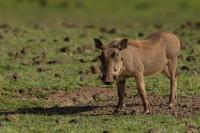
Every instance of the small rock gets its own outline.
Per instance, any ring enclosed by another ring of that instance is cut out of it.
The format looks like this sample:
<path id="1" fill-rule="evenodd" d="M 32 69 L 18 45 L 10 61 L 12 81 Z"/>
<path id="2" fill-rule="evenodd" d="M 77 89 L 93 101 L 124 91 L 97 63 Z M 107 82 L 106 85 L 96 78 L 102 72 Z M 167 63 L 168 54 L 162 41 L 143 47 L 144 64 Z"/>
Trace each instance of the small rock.
<path id="1" fill-rule="evenodd" d="M 83 81 L 87 79 L 87 75 L 83 74 L 81 74 L 80 77 L 80 81 Z"/>
<path id="2" fill-rule="evenodd" d="M 60 7 L 67 8 L 69 4 L 68 1 L 62 1 L 60 5 Z"/>
<path id="3" fill-rule="evenodd" d="M 66 42 L 69 42 L 70 41 L 69 37 L 65 37 L 63 40 Z"/>
<path id="4" fill-rule="evenodd" d="M 23 47 L 20 51 L 21 54 L 24 55 L 27 53 L 26 49 L 24 48 Z"/>
<path id="5" fill-rule="evenodd" d="M 198 40 L 197 43 L 200 44 L 200 40 Z"/>
<path id="6" fill-rule="evenodd" d="M 186 48 L 187 48 L 185 44 L 182 44 L 181 46 L 181 50 L 186 50 Z"/>
<path id="7" fill-rule="evenodd" d="M 192 27 L 193 25 L 191 21 L 187 21 L 186 24 L 188 27 Z"/>
<path id="8" fill-rule="evenodd" d="M 4 29 L 9 28 L 8 24 L 4 23 L 3 23 L 1 24 L 0 25 L 0 29 Z"/>
<path id="9" fill-rule="evenodd" d="M 144 133 L 161 133 L 161 130 L 157 128 L 153 128 L 151 129 L 150 129 Z"/>
<path id="10" fill-rule="evenodd" d="M 185 59 L 190 62 L 192 61 L 196 61 L 196 58 L 193 56 L 189 56 Z"/>
<path id="11" fill-rule="evenodd" d="M 79 70 L 79 74 L 83 74 L 83 73 L 82 69 L 80 72 Z"/>
<path id="12" fill-rule="evenodd" d="M 64 62 L 61 60 L 51 60 L 46 63 L 48 64 L 62 64 Z"/>
<path id="13" fill-rule="evenodd" d="M 183 55 L 179 55 L 178 58 L 178 59 L 183 60 Z"/>
<path id="14" fill-rule="evenodd" d="M 38 65 L 44 63 L 44 62 L 46 58 L 46 54 L 45 53 L 41 53 L 43 54 L 39 56 L 39 55 L 32 58 L 32 65 Z"/>
<path id="15" fill-rule="evenodd" d="M 157 29 L 161 29 L 162 27 L 162 25 L 160 24 L 154 24 L 154 27 Z"/>
<path id="16" fill-rule="evenodd" d="M 200 22 L 196 22 L 195 24 L 195 28 L 199 29 L 200 27 Z"/>
<path id="17" fill-rule="evenodd" d="M 26 42 L 28 43 L 33 42 L 36 40 L 34 39 L 28 39 Z"/>
<path id="18" fill-rule="evenodd" d="M 45 39 L 41 39 L 41 42 L 45 42 L 47 40 Z"/>
<path id="19" fill-rule="evenodd" d="M 58 40 L 56 39 L 52 40 L 56 43 Z"/>
<path id="20" fill-rule="evenodd" d="M 102 35 L 101 35 L 97 38 L 101 39 L 106 38 Z"/>
<path id="21" fill-rule="evenodd" d="M 74 24 L 65 22 L 62 22 L 61 25 L 68 28 L 77 28 L 78 26 Z"/>
<path id="22" fill-rule="evenodd" d="M 92 45 L 83 45 L 82 47 L 78 47 L 77 46 L 76 51 L 73 52 L 75 53 L 79 53 L 80 54 L 87 53 L 91 53 L 93 49 L 91 46 Z"/>
<path id="23" fill-rule="evenodd" d="M 107 29 L 109 28 L 104 27 L 100 27 L 99 31 L 100 29 L 100 32 L 108 33 L 112 33 L 110 34 L 116 33 L 117 29 L 115 28 Z"/>
<path id="24" fill-rule="evenodd" d="M 47 70 L 43 67 L 37 67 L 37 72 L 43 72 Z"/>
<path id="25" fill-rule="evenodd" d="M 54 77 L 59 78 L 61 77 L 60 74 L 56 74 L 58 73 L 54 74 Z"/>
<path id="26" fill-rule="evenodd" d="M 86 25 L 85 28 L 90 29 L 92 29 L 96 27 L 93 25 Z"/>
<path id="27" fill-rule="evenodd" d="M 109 121 L 109 119 L 108 118 L 104 118 L 104 119 L 101 120 L 103 121 Z"/>
<path id="28" fill-rule="evenodd" d="M 18 118 L 14 115 L 6 115 L 4 119 L 7 121 L 11 122 L 12 121 L 16 121 L 17 119 Z"/>
<path id="29" fill-rule="evenodd" d="M 60 50 L 60 52 L 65 53 L 70 52 L 70 51 L 69 47 L 62 47 Z"/>
<path id="30" fill-rule="evenodd" d="M 83 59 L 80 59 L 79 62 L 83 63 L 87 62 Z"/>
<path id="31" fill-rule="evenodd" d="M 59 124 L 62 124 L 63 122 L 64 121 L 60 119 L 56 119 L 55 122 Z"/>
<path id="32" fill-rule="evenodd" d="M 103 32 L 107 32 L 107 28 L 102 26 L 103 27 L 100 27 L 99 31 Z"/>
<path id="33" fill-rule="evenodd" d="M 113 28 L 109 30 L 108 33 L 113 33 L 111 34 L 116 33 L 117 29 L 115 28 Z"/>
<path id="34" fill-rule="evenodd" d="M 75 124 L 80 123 L 80 120 L 74 119 L 72 119 L 68 122 L 71 123 Z"/>
<path id="35" fill-rule="evenodd" d="M 20 89 L 19 92 L 21 94 L 23 94 L 25 92 L 24 89 Z"/>
<path id="36" fill-rule="evenodd" d="M 13 80 L 16 81 L 20 78 L 20 74 L 16 72 L 15 71 L 12 75 Z"/>
<path id="37" fill-rule="evenodd" d="M 44 7 L 47 6 L 47 0 L 40 0 L 38 1 L 40 6 Z"/>
<path id="38" fill-rule="evenodd" d="M 103 133 L 112 133 L 110 131 L 106 130 L 104 130 Z"/>
<path id="39" fill-rule="evenodd" d="M 183 71 L 189 71 L 189 67 L 185 66 L 182 66 L 181 69 Z"/>
<path id="40" fill-rule="evenodd" d="M 140 32 L 138 34 L 139 38 L 140 37 L 144 36 L 144 33 Z"/>
<path id="41" fill-rule="evenodd" d="M 186 25 L 185 24 L 181 24 L 180 28 L 182 29 L 186 28 Z"/>

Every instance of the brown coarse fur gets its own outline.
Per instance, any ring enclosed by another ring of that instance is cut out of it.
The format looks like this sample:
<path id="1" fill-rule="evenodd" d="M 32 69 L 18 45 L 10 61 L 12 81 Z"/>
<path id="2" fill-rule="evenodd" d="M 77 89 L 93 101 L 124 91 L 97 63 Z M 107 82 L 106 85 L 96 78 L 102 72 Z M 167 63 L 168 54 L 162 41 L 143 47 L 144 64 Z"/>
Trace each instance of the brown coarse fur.
<path id="1" fill-rule="evenodd" d="M 150 112 L 149 104 L 147 99 L 147 95 L 145 89 L 144 76 L 152 75 L 156 73 L 163 72 L 170 80 L 171 87 L 170 100 L 170 107 L 173 107 L 175 102 L 177 83 L 176 70 L 178 58 L 180 51 L 180 40 L 175 34 L 171 33 L 167 33 L 161 32 L 163 33 L 154 33 L 150 35 L 144 40 L 119 39 L 114 40 L 110 44 L 106 46 L 102 44 L 100 40 L 96 39 L 95 41 L 96 47 L 102 50 L 102 59 L 101 57 L 103 81 L 106 83 L 110 83 L 115 80 L 117 81 L 119 100 L 117 108 L 115 112 L 122 108 L 123 104 L 123 101 L 125 93 L 125 84 L 126 78 L 130 77 L 134 77 L 136 80 L 138 90 L 143 100 L 145 114 Z"/>

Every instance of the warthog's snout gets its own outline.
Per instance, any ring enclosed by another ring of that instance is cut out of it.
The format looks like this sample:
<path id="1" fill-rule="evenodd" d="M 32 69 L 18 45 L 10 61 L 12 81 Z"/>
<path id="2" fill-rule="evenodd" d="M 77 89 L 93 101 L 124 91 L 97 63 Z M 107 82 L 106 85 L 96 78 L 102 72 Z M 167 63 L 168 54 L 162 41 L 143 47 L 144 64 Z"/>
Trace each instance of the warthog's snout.
<path id="1" fill-rule="evenodd" d="M 102 76 L 101 79 L 102 80 L 104 84 L 109 85 L 113 83 L 114 83 L 114 79 L 115 75 L 114 77 L 110 76 Z"/>
<path id="2" fill-rule="evenodd" d="M 114 82 L 108 82 L 104 81 L 103 83 L 107 85 L 110 85 Z"/>

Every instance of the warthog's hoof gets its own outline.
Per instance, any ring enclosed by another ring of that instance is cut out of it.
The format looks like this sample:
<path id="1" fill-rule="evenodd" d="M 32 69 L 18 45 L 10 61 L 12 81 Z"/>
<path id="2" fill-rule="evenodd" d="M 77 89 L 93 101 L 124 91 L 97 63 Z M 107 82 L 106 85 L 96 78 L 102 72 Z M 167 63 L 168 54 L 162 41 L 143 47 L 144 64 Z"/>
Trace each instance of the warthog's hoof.
<path id="1" fill-rule="evenodd" d="M 172 103 L 170 103 L 169 106 L 169 108 L 173 109 L 174 108 L 174 104 Z"/>
<path id="2" fill-rule="evenodd" d="M 122 108 L 127 106 L 124 104 L 121 106 L 117 106 L 113 113 L 111 114 L 120 114 L 118 113 L 123 112 L 123 109 Z"/>
<path id="3" fill-rule="evenodd" d="M 124 111 L 121 109 L 115 109 L 113 113 L 111 114 L 116 115 L 117 115 L 121 113 L 122 112 Z"/>
<path id="4" fill-rule="evenodd" d="M 150 110 L 148 109 L 143 112 L 145 114 L 150 114 Z"/>

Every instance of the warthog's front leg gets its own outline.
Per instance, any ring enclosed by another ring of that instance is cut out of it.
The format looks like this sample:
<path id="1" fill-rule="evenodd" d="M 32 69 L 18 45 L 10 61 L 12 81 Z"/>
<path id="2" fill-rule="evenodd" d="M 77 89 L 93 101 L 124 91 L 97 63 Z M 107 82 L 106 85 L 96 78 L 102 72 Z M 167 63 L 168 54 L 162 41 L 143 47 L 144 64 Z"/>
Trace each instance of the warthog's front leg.
<path id="1" fill-rule="evenodd" d="M 125 94 L 125 81 L 127 80 L 123 79 L 125 80 L 121 80 L 117 82 L 118 94 L 119 99 L 117 107 L 114 112 L 115 113 L 117 113 L 121 108 L 122 110 L 123 104 L 123 102 Z"/>
<path id="2" fill-rule="evenodd" d="M 143 102 L 144 109 L 144 113 L 150 113 L 150 107 L 147 99 L 147 95 L 145 90 L 145 86 L 143 73 L 141 73 L 137 75 L 136 78 L 137 86 L 138 90 Z"/>

